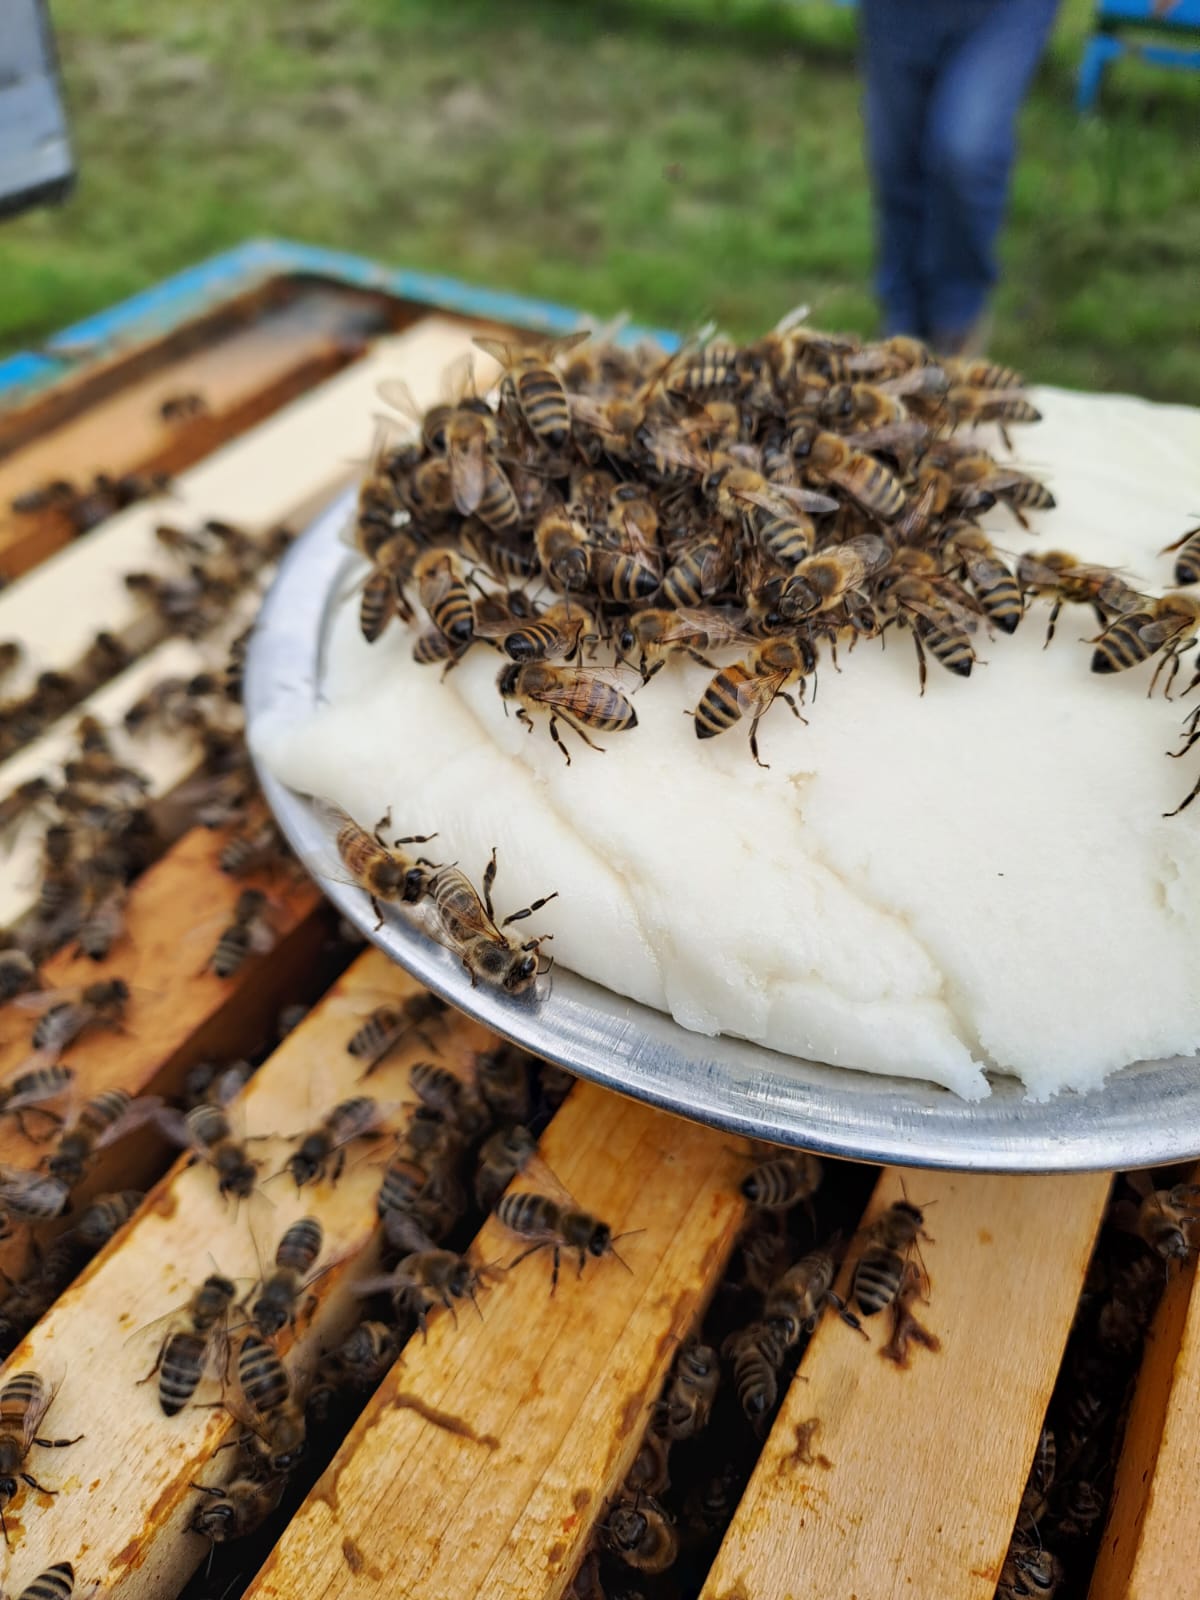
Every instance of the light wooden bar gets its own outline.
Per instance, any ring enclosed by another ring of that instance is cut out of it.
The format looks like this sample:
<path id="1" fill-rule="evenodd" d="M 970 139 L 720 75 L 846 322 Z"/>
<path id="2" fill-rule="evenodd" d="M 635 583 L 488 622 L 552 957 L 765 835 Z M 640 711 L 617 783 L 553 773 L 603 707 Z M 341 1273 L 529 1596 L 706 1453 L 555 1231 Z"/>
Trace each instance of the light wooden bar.
<path id="1" fill-rule="evenodd" d="M 617 1244 L 631 1271 L 611 1259 L 589 1260 L 581 1280 L 565 1258 L 557 1294 L 551 1299 L 549 1252 L 525 1260 L 481 1297 L 482 1317 L 435 1315 L 426 1344 L 412 1340 L 247 1593 L 255 1599 L 487 1595 L 489 1600 L 556 1600 L 567 1586 L 610 1496 L 624 1478 L 679 1342 L 719 1278 L 744 1214 L 737 1183 L 747 1169 L 729 1137 L 691 1125 L 581 1082 L 549 1128 L 539 1152 L 579 1203 L 620 1231 L 642 1230 Z M 483 1262 L 509 1262 L 522 1245 L 492 1220 L 480 1236 L 474 1253 Z M 516 1186 L 538 1187 L 529 1170 Z"/>
<path id="2" fill-rule="evenodd" d="M 321 1304 L 298 1338 L 294 1367 L 311 1367 L 321 1346 L 334 1343 L 358 1309 L 350 1281 L 363 1264 L 356 1259 L 373 1238 L 383 1150 L 360 1159 L 369 1146 L 353 1148 L 341 1178 L 296 1191 L 289 1178 L 269 1184 L 270 1201 L 221 1202 L 210 1168 L 182 1160 L 146 1202 L 135 1221 L 87 1270 L 7 1362 L 5 1375 L 31 1368 L 64 1383 L 46 1422 L 56 1436 L 86 1435 L 67 1451 L 35 1451 L 34 1471 L 60 1493 L 53 1502 L 23 1490 L 6 1516 L 22 1571 L 36 1572 L 56 1561 L 73 1560 L 80 1585 L 96 1582 L 116 1600 L 159 1600 L 177 1592 L 206 1554 L 206 1542 L 186 1530 L 198 1498 L 189 1480 L 220 1481 L 233 1467 L 231 1459 L 213 1454 L 238 1426 L 224 1410 L 191 1405 L 174 1420 L 160 1414 L 153 1384 L 135 1387 L 152 1363 L 162 1331 L 136 1331 L 180 1304 L 213 1267 L 250 1283 L 259 1276 L 255 1248 L 267 1259 L 283 1229 L 301 1215 L 316 1215 L 325 1227 L 324 1261 L 340 1262 L 311 1286 Z M 338 1100 L 361 1090 L 360 1063 L 345 1052 L 357 996 L 368 1010 L 383 992 L 402 997 L 416 986 L 374 952 L 363 957 L 266 1062 L 232 1109 L 247 1135 L 298 1135 Z M 418 1040 L 382 1064 L 369 1083 L 380 1102 L 394 1104 L 398 1123 L 413 1098 L 406 1076 L 411 1060 L 430 1051 Z M 494 1041 L 481 1027 L 457 1018 L 437 1035 L 440 1060 L 463 1074 L 477 1051 Z M 281 1168 L 292 1146 L 280 1137 L 250 1147 L 265 1179 Z"/>
<path id="3" fill-rule="evenodd" d="M 11 577 L 26 571 L 72 539 L 71 525 L 61 512 L 14 512 L 11 502 L 22 493 L 64 477 L 85 488 L 98 471 L 117 477 L 132 470 L 179 472 L 346 365 L 361 351 L 365 298 L 315 287 L 303 291 L 289 304 L 272 307 L 217 334 L 200 347 L 172 357 L 168 348 L 141 351 L 141 370 L 117 384 L 118 374 L 67 378 L 57 394 L 38 397 L 28 409 L 30 436 L 21 440 L 21 418 L 5 418 L 0 445 L 0 569 Z M 160 409 L 165 399 L 198 392 L 207 404 L 202 414 L 182 422 L 163 420 Z M 107 389 L 92 406 L 73 405 L 72 386 L 83 396 Z M 57 413 L 34 432 L 31 428 L 47 413 Z M 6 451 L 2 445 L 9 437 L 18 441 Z"/>
<path id="4" fill-rule="evenodd" d="M 1192 1595 L 1200 1588 L 1200 1292 L 1194 1256 L 1172 1273 L 1147 1339 L 1137 1386 L 1121 1448 L 1112 1501 L 1089 1593 L 1089 1600 L 1161 1600 Z M 1200 1181 L 1200 1169 L 1191 1175 L 1191 1182 Z"/>
<path id="5" fill-rule="evenodd" d="M 280 941 L 268 955 L 251 957 L 234 977 L 224 980 L 202 970 L 243 886 L 218 871 L 223 835 L 195 828 L 135 882 L 129 893 L 126 934 L 103 963 L 95 963 L 66 948 L 48 960 L 42 972 L 48 987 L 68 987 L 121 975 L 133 991 L 124 1031 L 89 1030 L 62 1057 L 76 1072 L 75 1098 L 79 1103 L 105 1090 L 120 1087 L 133 1095 L 175 1092 L 190 1064 L 211 1057 L 236 1056 L 269 1042 L 280 1007 L 305 991 L 305 976 L 322 934 L 318 893 L 308 880 L 260 878 L 275 902 L 271 915 Z M 104 1149 L 74 1198 L 76 1208 L 100 1190 L 139 1186 L 162 1167 L 162 1145 L 144 1135 Z M 36 1016 L 12 1004 L 4 1010 L 4 1041 L 0 1048 L 0 1083 L 16 1071 L 29 1053 Z M 0 1119 L 0 1162 L 22 1169 L 33 1166 L 47 1149 L 22 1137 L 12 1118 Z M 19 1271 L 24 1261 L 25 1229 L 0 1244 L 0 1268 Z"/>
<path id="6" fill-rule="evenodd" d="M 29 661 L 4 684 L 7 696 L 22 693 L 41 669 L 66 666 L 78 659 L 100 626 L 120 634 L 141 615 L 144 606 L 124 588 L 124 573 L 135 570 L 175 573 L 179 569 L 154 538 L 154 527 L 164 521 L 189 525 L 214 516 L 260 531 L 291 519 L 300 508 L 325 501 L 359 473 L 370 448 L 381 404 L 375 392 L 381 377 L 402 375 L 422 406 L 439 396 L 448 364 L 471 349 L 470 327 L 429 316 L 404 334 L 379 340 L 367 357 L 177 478 L 169 496 L 136 504 L 47 561 L 0 595 L 0 639 L 17 638 L 28 644 Z"/>
<path id="7" fill-rule="evenodd" d="M 915 1308 L 922 1322 L 942 1340 L 940 1353 L 914 1348 L 906 1371 L 878 1354 L 890 1331 L 890 1312 L 868 1322 L 870 1345 L 829 1313 L 818 1327 L 704 1587 L 702 1600 L 785 1600 L 800 1593 L 871 1600 L 991 1600 L 1108 1193 L 1109 1177 L 1018 1178 L 921 1172 L 905 1178 L 912 1201 L 928 1206 L 927 1227 L 936 1242 L 920 1245 L 932 1282 L 930 1305 Z M 901 1175 L 890 1170 L 881 1177 L 866 1220 L 901 1196 Z M 819 1423 L 808 1450 L 801 1450 L 802 1428 L 814 1418 Z"/>

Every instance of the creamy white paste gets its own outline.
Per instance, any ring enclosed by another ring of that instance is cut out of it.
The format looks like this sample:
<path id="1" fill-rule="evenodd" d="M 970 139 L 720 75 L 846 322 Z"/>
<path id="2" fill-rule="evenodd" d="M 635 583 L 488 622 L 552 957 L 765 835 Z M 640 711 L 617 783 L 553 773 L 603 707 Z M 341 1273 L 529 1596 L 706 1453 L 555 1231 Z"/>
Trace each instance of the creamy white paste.
<path id="1" fill-rule="evenodd" d="M 1014 636 L 980 637 L 973 676 L 961 681 L 932 661 L 922 700 L 910 635 L 895 631 L 842 657 L 840 675 L 824 656 L 804 727 L 779 702 L 759 728 L 765 771 L 754 766 L 742 728 L 701 744 L 684 712 L 695 704 L 709 674 L 691 661 L 672 662 L 636 695 L 637 729 L 598 737 L 599 755 L 562 729 L 574 757 L 568 769 L 536 711 L 533 735 L 505 711 L 494 684 L 503 657 L 479 646 L 447 677 L 411 661 L 412 633 L 396 623 L 374 647 L 360 639 L 353 599 L 335 625 L 324 704 L 300 726 L 259 728 L 256 740 L 275 771 L 297 789 L 326 796 L 370 824 L 390 806 L 397 834 L 438 833 L 438 859 L 456 860 L 478 880 L 493 844 L 498 847 L 497 909 L 504 913 L 554 889 L 560 896 L 527 926 L 553 933 L 555 962 L 674 1016 L 690 1030 L 741 1035 L 783 1052 L 859 1069 L 931 1079 L 974 1099 L 988 1093 L 985 1068 L 1018 1075 L 1034 1096 L 1094 1086 L 1121 1064 L 1200 1048 L 1200 807 L 1164 820 L 1196 780 L 1200 748 L 1184 761 L 1168 760 L 1190 703 L 1145 697 L 1152 665 L 1105 678 L 1089 671 L 1093 613 L 1066 607 L 1051 647 L 1043 651 L 1048 604 L 1036 601 Z M 1200 512 L 1200 410 L 1047 390 L 1035 393 L 1045 421 L 1018 431 L 1017 459 L 1051 485 L 1059 503 L 1026 533 L 1000 508 L 984 520 L 1001 551 L 1064 547 L 1081 558 L 1115 566 L 1155 594 L 1172 586 L 1172 558 L 1157 553 Z"/>

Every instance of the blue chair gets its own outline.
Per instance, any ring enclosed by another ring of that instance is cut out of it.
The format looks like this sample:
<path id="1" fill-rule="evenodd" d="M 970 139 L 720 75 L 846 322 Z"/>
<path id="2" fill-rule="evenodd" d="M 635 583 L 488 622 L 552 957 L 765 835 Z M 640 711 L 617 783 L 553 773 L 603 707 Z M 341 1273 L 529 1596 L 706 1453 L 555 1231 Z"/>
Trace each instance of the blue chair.
<path id="1" fill-rule="evenodd" d="M 1100 91 L 1105 70 L 1112 61 L 1128 52 L 1156 65 L 1200 71 L 1200 0 L 1183 0 L 1167 13 L 1155 16 L 1150 0 L 1096 0 L 1096 31 L 1088 41 L 1080 67 L 1076 103 L 1080 111 L 1091 110 Z M 1131 41 L 1120 36 L 1119 29 L 1129 26 L 1150 29 L 1163 41 Z M 1183 47 L 1183 39 L 1189 39 L 1194 47 Z M 1174 38 L 1179 44 L 1168 42 Z"/>

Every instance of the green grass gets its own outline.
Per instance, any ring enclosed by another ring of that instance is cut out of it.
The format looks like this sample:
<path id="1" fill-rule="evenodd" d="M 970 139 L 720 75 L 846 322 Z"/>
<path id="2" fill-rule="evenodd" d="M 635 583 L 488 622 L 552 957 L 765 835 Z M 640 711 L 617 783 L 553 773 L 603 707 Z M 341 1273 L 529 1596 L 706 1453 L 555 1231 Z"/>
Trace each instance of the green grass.
<path id="1" fill-rule="evenodd" d="M 803 299 L 826 325 L 872 328 L 870 215 L 862 160 L 852 14 L 814 0 L 645 0 L 593 5 L 579 0 L 268 0 L 54 0 L 81 173 L 78 193 L 61 212 L 34 214 L 0 226 L 0 349 L 17 348 L 176 269 L 252 235 L 278 233 L 472 280 L 682 328 L 714 315 L 735 334 L 760 328 Z M 1189 76 L 1118 67 L 1100 120 L 1081 122 L 1071 108 L 1073 77 L 1089 5 L 1069 0 L 1026 117 L 993 350 L 1041 379 L 1195 401 L 1200 395 L 1200 318 L 1196 317 L 1200 195 L 1195 180 L 1195 132 L 1200 90 Z"/>

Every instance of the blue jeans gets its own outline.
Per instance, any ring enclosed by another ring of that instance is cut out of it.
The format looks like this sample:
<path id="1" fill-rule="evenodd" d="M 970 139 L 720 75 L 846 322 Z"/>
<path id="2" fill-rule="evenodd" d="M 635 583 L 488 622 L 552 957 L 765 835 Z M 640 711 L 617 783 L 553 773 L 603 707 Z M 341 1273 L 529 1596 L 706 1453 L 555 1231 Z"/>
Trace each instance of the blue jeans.
<path id="1" fill-rule="evenodd" d="M 1015 148 L 1015 121 L 1053 24 L 1057 0 L 862 0 L 860 11 L 864 61 L 867 142 L 875 205 L 878 255 L 877 290 L 884 308 L 884 331 L 949 341 L 967 330 L 983 310 L 997 275 L 996 244 L 1005 211 Z"/>

